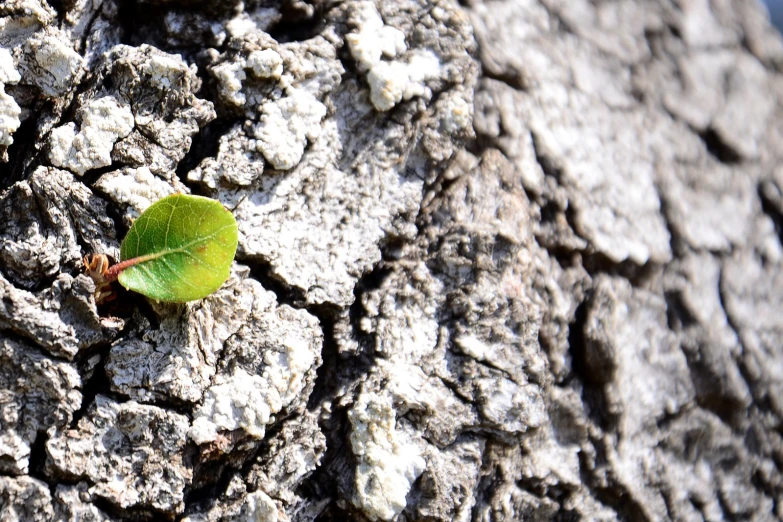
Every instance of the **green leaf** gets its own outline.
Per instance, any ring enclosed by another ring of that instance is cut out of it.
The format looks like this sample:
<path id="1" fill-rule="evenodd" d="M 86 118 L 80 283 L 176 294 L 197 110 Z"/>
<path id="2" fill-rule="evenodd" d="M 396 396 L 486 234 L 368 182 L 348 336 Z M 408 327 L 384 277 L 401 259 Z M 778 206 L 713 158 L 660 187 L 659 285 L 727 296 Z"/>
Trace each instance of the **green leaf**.
<path id="1" fill-rule="evenodd" d="M 131 265 L 119 272 L 118 281 L 126 288 L 160 301 L 182 302 L 200 299 L 216 291 L 227 280 L 237 247 L 238 237 L 237 224 L 232 214 L 217 201 L 205 197 L 177 194 L 162 199 L 150 206 L 134 223 L 121 245 L 121 261 L 118 265 Z"/>

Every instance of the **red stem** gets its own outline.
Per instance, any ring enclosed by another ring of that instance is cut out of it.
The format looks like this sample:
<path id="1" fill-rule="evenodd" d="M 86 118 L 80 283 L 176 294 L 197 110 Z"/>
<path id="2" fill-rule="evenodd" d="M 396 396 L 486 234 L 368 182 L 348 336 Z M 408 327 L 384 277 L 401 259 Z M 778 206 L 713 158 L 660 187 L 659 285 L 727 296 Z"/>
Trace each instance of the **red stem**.
<path id="1" fill-rule="evenodd" d="M 158 257 L 157 255 L 148 255 L 144 256 L 141 256 L 122 261 L 108 268 L 104 274 L 103 273 L 106 282 L 111 282 L 116 281 L 120 273 L 124 270 L 132 266 Z"/>

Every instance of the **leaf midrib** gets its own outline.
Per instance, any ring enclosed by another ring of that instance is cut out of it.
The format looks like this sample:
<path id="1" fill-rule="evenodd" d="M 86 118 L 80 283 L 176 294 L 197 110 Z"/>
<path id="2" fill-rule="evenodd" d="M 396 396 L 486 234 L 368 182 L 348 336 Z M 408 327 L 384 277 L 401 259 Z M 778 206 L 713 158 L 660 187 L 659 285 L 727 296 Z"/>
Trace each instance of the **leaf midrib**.
<path id="1" fill-rule="evenodd" d="M 186 253 L 191 255 L 198 262 L 206 264 L 203 260 L 192 254 L 189 250 L 191 247 L 199 243 L 205 242 L 214 238 L 221 232 L 234 226 L 233 222 L 232 224 L 228 224 L 214 231 L 210 234 L 191 241 L 179 247 L 172 249 L 166 247 L 159 252 L 138 256 L 138 245 L 137 247 L 136 255 L 128 260 L 138 259 L 138 260 L 134 265 L 145 263 L 167 255 L 179 253 Z M 167 245 L 167 237 L 163 242 Z"/>

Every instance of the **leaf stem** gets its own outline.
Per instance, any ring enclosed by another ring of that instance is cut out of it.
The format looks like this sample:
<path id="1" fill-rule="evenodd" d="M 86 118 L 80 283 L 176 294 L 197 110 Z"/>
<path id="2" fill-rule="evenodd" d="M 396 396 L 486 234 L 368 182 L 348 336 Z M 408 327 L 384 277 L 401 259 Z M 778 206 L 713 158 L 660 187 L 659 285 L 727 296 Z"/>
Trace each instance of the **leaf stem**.
<path id="1" fill-rule="evenodd" d="M 107 269 L 104 275 L 106 282 L 112 282 L 117 280 L 120 273 L 124 270 L 134 265 L 155 259 L 161 256 L 158 254 L 147 254 L 149 255 L 140 256 L 123 261 L 116 264 Z"/>

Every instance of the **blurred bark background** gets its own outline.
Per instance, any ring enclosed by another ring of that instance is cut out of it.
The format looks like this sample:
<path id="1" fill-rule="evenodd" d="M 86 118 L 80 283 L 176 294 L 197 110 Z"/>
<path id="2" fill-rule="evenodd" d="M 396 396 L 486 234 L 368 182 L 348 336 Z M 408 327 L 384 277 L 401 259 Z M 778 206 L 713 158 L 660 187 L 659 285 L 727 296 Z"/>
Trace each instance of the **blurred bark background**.
<path id="1" fill-rule="evenodd" d="M 783 104 L 783 42 L 762 5 L 752 0 L 618 0 L 368 1 L 10 0 L 0 5 L 0 291 L 0 521 L 102 520 L 274 521 L 783 520 Z M 153 302 L 118 289 L 116 300 L 96 309 L 91 280 L 80 272 L 82 256 L 100 252 L 116 259 L 120 241 L 135 217 L 159 197 L 179 191 L 217 198 L 237 216 L 241 242 L 232 276 L 223 288 L 203 301 L 179 305 Z"/>

